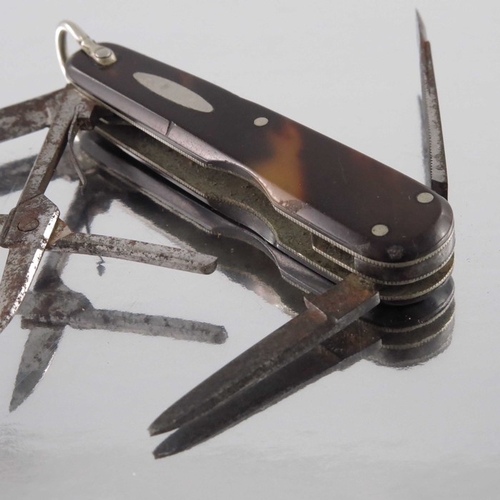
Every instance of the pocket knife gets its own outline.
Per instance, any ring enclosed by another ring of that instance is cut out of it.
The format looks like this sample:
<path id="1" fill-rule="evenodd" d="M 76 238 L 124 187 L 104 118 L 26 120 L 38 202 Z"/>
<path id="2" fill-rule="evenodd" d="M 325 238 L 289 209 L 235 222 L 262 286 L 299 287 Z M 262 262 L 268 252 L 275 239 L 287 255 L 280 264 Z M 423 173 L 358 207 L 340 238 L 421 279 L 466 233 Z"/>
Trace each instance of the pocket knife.
<path id="1" fill-rule="evenodd" d="M 418 17 L 421 63 L 423 133 L 430 187 L 420 183 L 371 158 L 287 118 L 192 75 L 121 46 L 109 43 L 96 43 L 77 26 L 65 20 L 56 31 L 57 54 L 68 85 L 60 91 L 0 111 L 0 141 L 49 126 L 47 138 L 29 176 L 16 208 L 0 221 L 3 225 L 0 243 L 10 250 L 0 288 L 0 327 L 8 323 L 25 297 L 44 250 L 117 256 L 199 272 L 212 272 L 216 260 L 201 254 L 97 236 L 71 233 L 60 219 L 58 209 L 43 193 L 66 145 L 71 153 L 73 141 L 79 131 L 93 129 L 90 142 L 106 141 L 136 161 L 131 168 L 112 168 L 113 174 L 154 197 L 144 176 L 157 178 L 185 193 L 188 197 L 263 240 L 285 279 L 305 291 L 305 310 L 215 373 L 159 416 L 149 427 L 153 435 L 176 429 L 202 428 L 220 409 L 245 400 L 245 395 L 268 381 L 283 377 L 288 380 L 307 367 L 322 369 L 343 362 L 380 343 L 380 332 L 391 330 L 391 323 L 422 306 L 425 310 L 451 282 L 454 245 L 453 213 L 447 199 L 447 174 L 438 102 L 430 49 L 422 22 Z M 421 328 L 433 322 L 443 310 L 449 311 L 450 300 L 439 300 L 439 313 L 431 318 L 419 314 L 412 325 Z M 76 39 L 81 50 L 68 57 L 65 43 L 68 33 Z M 176 451 L 163 444 L 154 452 L 158 458 Z M 402 331 L 412 329 L 403 322 Z M 178 153 L 187 159 L 177 162 Z"/>

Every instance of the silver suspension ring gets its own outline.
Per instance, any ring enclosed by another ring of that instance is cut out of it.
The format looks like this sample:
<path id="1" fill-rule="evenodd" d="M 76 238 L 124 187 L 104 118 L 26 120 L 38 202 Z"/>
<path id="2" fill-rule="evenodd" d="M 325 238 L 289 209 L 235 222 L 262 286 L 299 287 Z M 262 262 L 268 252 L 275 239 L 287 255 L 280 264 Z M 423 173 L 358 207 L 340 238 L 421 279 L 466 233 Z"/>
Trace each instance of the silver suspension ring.
<path id="1" fill-rule="evenodd" d="M 55 36 L 56 46 L 56 51 L 59 64 L 64 75 L 66 76 L 66 62 L 68 58 L 67 49 L 67 34 L 69 33 L 75 40 L 83 51 L 99 65 L 106 66 L 113 64 L 116 60 L 116 54 L 109 48 L 98 44 L 93 40 L 77 25 L 70 21 L 62 21 L 57 27 Z"/>

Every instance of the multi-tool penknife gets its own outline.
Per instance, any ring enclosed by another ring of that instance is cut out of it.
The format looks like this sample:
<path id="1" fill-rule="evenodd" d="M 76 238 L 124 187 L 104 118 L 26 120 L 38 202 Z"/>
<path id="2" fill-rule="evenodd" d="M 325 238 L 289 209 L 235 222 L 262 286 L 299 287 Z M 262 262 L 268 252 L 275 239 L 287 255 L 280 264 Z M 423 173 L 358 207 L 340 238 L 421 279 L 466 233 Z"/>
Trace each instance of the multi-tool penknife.
<path id="1" fill-rule="evenodd" d="M 429 43 L 419 18 L 424 149 L 429 178 L 428 187 L 383 164 L 283 116 L 182 71 L 113 43 L 97 44 L 72 22 L 62 22 L 55 33 L 59 61 L 68 84 L 64 89 L 0 111 L 0 140 L 5 140 L 49 126 L 48 134 L 14 210 L 2 220 L 1 244 L 10 250 L 0 286 L 0 323 L 3 329 L 19 308 L 26 295 L 45 250 L 112 256 L 206 273 L 215 269 L 215 259 L 200 253 L 125 240 L 73 232 L 59 218 L 58 208 L 43 194 L 66 146 L 83 183 L 85 177 L 71 146 L 80 132 L 82 146 L 109 174 L 214 234 L 219 232 L 258 244 L 275 261 L 283 279 L 304 291 L 305 308 L 298 315 L 215 373 L 159 416 L 150 426 L 151 435 L 181 428 L 154 451 L 157 457 L 175 453 L 207 438 L 252 412 L 336 367 L 342 367 L 364 355 L 374 356 L 385 347 L 418 349 L 440 339 L 433 352 L 441 350 L 452 318 L 454 229 L 452 210 L 447 201 L 447 174 L 438 102 Z M 75 37 L 81 49 L 69 57 L 66 50 L 67 33 Z"/>

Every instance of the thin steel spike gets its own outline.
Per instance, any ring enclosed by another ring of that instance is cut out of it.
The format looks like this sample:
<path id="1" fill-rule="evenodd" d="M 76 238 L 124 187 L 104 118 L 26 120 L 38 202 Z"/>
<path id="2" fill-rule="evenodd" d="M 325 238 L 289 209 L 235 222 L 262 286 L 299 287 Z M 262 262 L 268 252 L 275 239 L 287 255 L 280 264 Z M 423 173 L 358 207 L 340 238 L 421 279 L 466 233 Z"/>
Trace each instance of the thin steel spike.
<path id="1" fill-rule="evenodd" d="M 265 378 L 317 346 L 333 335 L 339 332 L 379 303 L 379 296 L 374 286 L 356 275 L 350 275 L 343 281 L 322 295 L 311 298 L 307 301 L 308 310 L 294 318 L 222 368 L 170 407 L 152 423 L 149 429 L 152 436 L 174 429 L 207 412 L 236 394 Z"/>
<path id="2" fill-rule="evenodd" d="M 420 69 L 422 93 L 421 103 L 422 127 L 422 135 L 424 158 L 428 175 L 430 179 L 430 186 L 436 193 L 448 199 L 448 179 L 443 135 L 437 90 L 433 65 L 430 42 L 427 39 L 425 27 L 418 11 L 416 13 L 418 27 L 420 51 Z"/>

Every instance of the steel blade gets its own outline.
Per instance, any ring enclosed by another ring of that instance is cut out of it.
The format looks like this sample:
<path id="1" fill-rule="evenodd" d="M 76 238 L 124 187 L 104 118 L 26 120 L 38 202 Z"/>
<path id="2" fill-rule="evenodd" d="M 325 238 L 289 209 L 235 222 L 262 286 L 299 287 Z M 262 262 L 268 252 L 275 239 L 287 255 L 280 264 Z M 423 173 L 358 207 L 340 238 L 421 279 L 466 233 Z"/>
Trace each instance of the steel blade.
<path id="1" fill-rule="evenodd" d="M 61 220 L 57 231 L 60 235 L 55 235 L 50 244 L 50 250 L 67 253 L 75 253 L 116 258 L 137 262 L 146 263 L 163 267 L 196 273 L 209 274 L 216 270 L 217 259 L 211 256 L 184 249 L 107 236 L 81 233 L 74 233 L 63 227 Z"/>
<path id="2" fill-rule="evenodd" d="M 0 285 L 0 333 L 5 328 L 17 311 L 26 294 L 33 279 L 49 239 L 58 219 L 59 211 L 55 205 L 43 195 L 40 195 L 17 206 L 9 217 L 8 227 L 3 226 L 4 231 L 2 235 L 2 246 L 9 248 L 9 251 Z"/>
<path id="3" fill-rule="evenodd" d="M 60 103 L 64 93 L 64 88 L 57 91 L 4 108 L 0 110 L 0 142 L 8 140 L 28 134 L 42 129 L 50 125 L 56 110 Z"/>
<path id="4" fill-rule="evenodd" d="M 379 301 L 378 293 L 373 285 L 358 276 L 350 275 L 343 281 L 324 294 L 308 299 L 308 310 L 297 316 L 232 361 L 192 390 L 163 413 L 151 425 L 149 430 L 152 435 L 163 433 L 178 427 L 205 413 L 224 401 L 228 400 L 238 392 L 262 380 L 320 344 L 377 305 Z"/>
<path id="5" fill-rule="evenodd" d="M 0 333 L 9 323 L 19 307 L 32 281 L 50 237 L 55 227 L 59 214 L 57 207 L 49 200 L 43 194 L 60 159 L 66 145 L 68 130 L 76 113 L 85 117 L 90 115 L 93 104 L 69 86 L 51 96 L 56 102 L 52 108 L 44 111 L 50 115 L 56 110 L 55 116 L 50 121 L 50 127 L 40 152 L 35 161 L 22 192 L 18 204 L 5 221 L 0 238 L 1 245 L 9 251 L 0 287 Z M 9 121 L 12 111 L 5 112 L 4 126 Z M 47 102 L 41 97 L 42 107 L 48 106 Z M 35 125 L 31 124 L 28 128 L 19 127 L 24 131 Z M 36 122 L 45 121 L 39 117 Z"/>
<path id="6" fill-rule="evenodd" d="M 181 427 L 158 446 L 154 452 L 155 458 L 160 458 L 184 451 L 211 438 L 285 398 L 333 371 L 343 369 L 379 349 L 381 340 L 374 327 L 361 321 L 356 321 L 321 345 L 314 348 L 302 356 L 255 385 L 239 393 L 228 401 L 221 404 L 209 412 Z"/>
<path id="7" fill-rule="evenodd" d="M 31 169 L 36 159 L 36 156 L 29 156 L 31 157 L 24 158 L 3 164 L 0 169 L 2 180 L 0 184 L 0 196 L 8 195 L 14 192 L 22 190 L 23 187 Z"/>
<path id="8" fill-rule="evenodd" d="M 38 195 L 43 194 L 63 153 L 67 143 L 68 131 L 76 116 L 81 117 L 82 123 L 88 122 L 95 103 L 84 97 L 71 87 L 65 87 L 59 96 L 60 102 L 56 110 L 55 115 L 51 121 L 49 129 L 42 147 L 32 168 L 20 197 L 20 202 L 24 202 Z"/>
<path id="9" fill-rule="evenodd" d="M 417 19 L 420 49 L 420 69 L 422 93 L 421 105 L 422 121 L 422 134 L 424 157 L 431 187 L 436 193 L 447 199 L 448 195 L 448 182 L 447 169 L 439 104 L 430 44 L 427 38 L 425 28 L 421 17 L 417 10 Z"/>
<path id="10" fill-rule="evenodd" d="M 38 326 L 34 326 L 31 330 L 27 339 L 21 359 L 9 408 L 10 412 L 16 410 L 32 393 L 37 385 L 44 376 L 57 349 L 59 341 L 63 333 L 64 327 Z"/>

